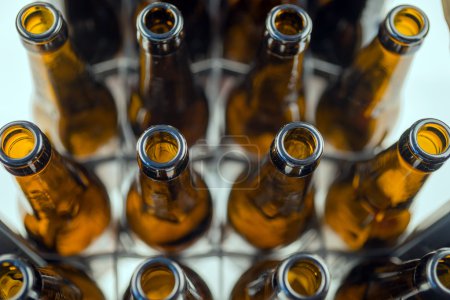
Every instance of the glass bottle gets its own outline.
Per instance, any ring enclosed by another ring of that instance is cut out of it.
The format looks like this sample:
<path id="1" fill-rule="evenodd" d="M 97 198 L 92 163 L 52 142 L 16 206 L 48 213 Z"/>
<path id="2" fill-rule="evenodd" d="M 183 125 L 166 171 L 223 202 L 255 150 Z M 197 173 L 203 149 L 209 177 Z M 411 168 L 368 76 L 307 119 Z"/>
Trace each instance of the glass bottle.
<path id="1" fill-rule="evenodd" d="M 401 89 L 415 53 L 420 47 L 428 33 L 429 23 L 425 14 L 419 9 L 413 6 L 404 5 L 397 7 L 390 11 L 380 28 L 378 36 L 366 47 L 359 52 L 354 61 L 342 74 L 324 93 L 319 101 L 316 113 L 316 123 L 326 142 L 339 151 L 345 153 L 369 151 L 378 146 L 393 127 L 398 115 Z"/>
<path id="2" fill-rule="evenodd" d="M 208 6 L 207 1 L 203 0 L 189 1 L 173 0 L 161 1 L 163 2 L 170 3 L 176 7 L 181 11 L 185 24 L 185 30 L 186 36 L 185 38 L 190 58 L 193 62 L 206 58 L 209 51 L 211 40 L 211 23 L 208 11 Z M 136 17 L 148 4 L 159 2 L 156 0 L 139 0 L 136 10 Z"/>
<path id="3" fill-rule="evenodd" d="M 249 64 L 254 60 L 257 54 L 257 48 L 254 46 L 260 44 L 263 36 L 266 17 L 271 9 L 278 5 L 285 4 L 296 4 L 300 5 L 304 1 L 294 0 L 222 0 L 221 9 L 224 13 L 221 28 L 223 39 L 223 57 L 230 60 L 239 62 Z"/>
<path id="4" fill-rule="evenodd" d="M 431 173 L 439 169 L 444 162 L 450 157 L 450 128 L 441 121 L 434 119 L 423 119 L 416 122 L 400 137 L 399 141 L 370 160 L 359 162 L 353 165 L 338 178 L 331 186 L 328 192 L 325 208 L 325 221 L 344 241 L 350 248 L 355 250 L 365 247 L 391 246 L 405 230 L 409 223 L 411 215 L 409 208 L 417 194 Z"/>
<path id="5" fill-rule="evenodd" d="M 201 279 L 199 275 L 189 268 L 170 259 L 163 257 L 153 257 L 145 261 L 138 266 L 132 277 L 129 287 L 124 295 L 123 300 L 146 300 L 169 299 L 173 300 L 190 299 L 212 300 L 213 299 L 210 291 L 205 282 Z"/>
<path id="6" fill-rule="evenodd" d="M 17 121 L 9 123 L 0 129 L 0 161 L 8 172 L 13 175 L 32 209 L 32 213 L 27 213 L 24 218 L 25 227 L 30 238 L 46 250 L 55 251 L 62 255 L 73 255 L 82 251 L 107 228 L 110 220 L 110 210 L 108 196 L 103 186 L 96 176 L 86 170 L 81 166 L 61 156 L 51 145 L 47 138 L 35 124 L 25 121 Z"/>
<path id="7" fill-rule="evenodd" d="M 450 248 L 442 248 L 426 255 L 420 259 L 416 259 L 403 262 L 399 262 L 393 259 L 374 259 L 361 263 L 352 270 L 336 293 L 336 300 L 353 299 L 351 300 L 406 299 L 428 300 L 450 299 Z"/>
<path id="8" fill-rule="evenodd" d="M 264 300 L 269 299 L 310 300 L 316 300 L 325 299 L 330 283 L 330 276 L 327 266 L 321 258 L 315 255 L 304 253 L 297 253 L 280 262 L 276 260 L 264 260 L 255 264 L 241 276 L 231 292 L 230 300 Z"/>
<path id="9" fill-rule="evenodd" d="M 96 81 L 87 66 L 74 51 L 68 36 L 67 26 L 59 11 L 48 3 L 36 2 L 26 6 L 18 13 L 16 25 L 23 44 L 27 50 L 35 88 L 33 107 L 34 118 L 60 151 L 65 151 L 77 157 L 87 157 L 102 151 L 109 151 L 113 141 L 117 141 L 118 128 L 116 107 L 112 96 L 105 86 Z"/>
<path id="10" fill-rule="evenodd" d="M 249 174 L 243 173 L 246 177 L 241 176 L 232 187 L 228 203 L 228 219 L 233 228 L 252 245 L 261 249 L 270 249 L 293 242 L 303 233 L 314 212 L 314 198 L 315 192 L 312 182 L 312 175 L 318 164 L 323 151 L 323 141 L 318 131 L 311 125 L 300 122 L 293 122 L 282 127 L 274 139 L 269 153 L 262 162 L 259 170 L 255 169 Z"/>
<path id="11" fill-rule="evenodd" d="M 299 6 L 291 5 L 281 5 L 274 8 L 267 17 L 264 42 L 255 65 L 240 85 L 230 92 L 226 109 L 226 136 L 244 136 L 248 137 L 250 144 L 258 146 L 247 149 L 259 149 L 259 153 L 266 153 L 275 135 L 280 127 L 288 122 L 304 120 L 305 110 L 304 88 L 302 74 L 304 52 L 308 44 L 312 26 L 309 16 Z"/>
<path id="12" fill-rule="evenodd" d="M 176 127 L 182 132 L 190 147 L 197 140 L 205 135 L 208 121 L 208 107 L 206 98 L 203 92 L 195 85 L 188 59 L 184 41 L 184 23 L 180 11 L 174 6 L 168 3 L 158 2 L 149 5 L 141 11 L 138 17 L 137 25 L 140 47 L 140 69 L 139 86 L 132 94 L 128 110 L 130 122 L 135 135 L 138 136 L 150 126 L 160 124 L 168 124 Z"/>
<path id="13" fill-rule="evenodd" d="M 205 234 L 210 225 L 212 216 L 212 204 L 209 191 L 203 180 L 194 170 L 189 167 L 189 159 L 186 141 L 181 133 L 173 127 L 166 125 L 159 125 L 151 127 L 140 136 L 137 145 L 137 154 L 140 171 L 136 180 L 132 185 L 127 196 L 126 211 L 127 222 L 131 230 L 141 239 L 150 246 L 162 251 L 173 252 L 183 250 Z"/>

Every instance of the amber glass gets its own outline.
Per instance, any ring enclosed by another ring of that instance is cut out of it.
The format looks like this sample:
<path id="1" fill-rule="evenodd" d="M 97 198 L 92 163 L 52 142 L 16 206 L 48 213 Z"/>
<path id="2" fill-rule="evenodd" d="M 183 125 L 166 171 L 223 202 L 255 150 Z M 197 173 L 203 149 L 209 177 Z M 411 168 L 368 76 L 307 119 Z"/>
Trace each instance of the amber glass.
<path id="1" fill-rule="evenodd" d="M 74 51 L 68 37 L 66 24 L 60 13 L 50 4 L 37 2 L 26 6 L 18 13 L 16 26 L 23 43 L 28 52 L 29 61 L 33 75 L 35 90 L 33 107 L 35 120 L 60 151 L 65 151 L 77 157 L 86 157 L 98 153 L 109 142 L 117 138 L 117 113 L 113 97 L 105 86 L 96 81 L 84 62 L 77 55 Z"/>
<path id="2" fill-rule="evenodd" d="M 211 39 L 211 24 L 208 12 L 207 0 L 168 0 L 163 2 L 167 2 L 177 7 L 181 12 L 183 17 L 186 36 L 186 43 L 191 60 L 196 61 L 206 58 L 209 50 Z M 157 0 L 139 0 L 135 14 L 137 17 L 143 9 L 150 4 L 158 2 Z"/>
<path id="3" fill-rule="evenodd" d="M 417 194 L 431 173 L 438 169 L 450 156 L 450 128 L 441 121 L 433 119 L 422 119 L 411 126 L 401 137 L 399 141 L 370 160 L 357 163 L 347 170 L 333 183 L 328 192 L 325 209 L 325 221 L 346 243 L 351 249 L 359 249 L 363 247 L 391 246 L 405 230 L 410 221 L 411 215 L 409 208 Z"/>
<path id="4" fill-rule="evenodd" d="M 64 4 L 65 14 L 69 28 L 70 34 L 70 39 L 73 45 L 76 50 L 84 60 L 90 63 L 98 63 L 113 58 L 115 54 L 119 51 L 122 42 L 121 37 L 122 34 L 120 29 L 118 17 L 111 4 L 106 0 L 57 0 Z"/>
<path id="5" fill-rule="evenodd" d="M 330 282 L 330 276 L 327 268 L 322 259 L 315 255 L 303 253 L 299 253 L 293 255 L 282 261 L 270 260 L 261 261 L 255 264 L 240 277 L 234 287 L 230 296 L 230 300 L 264 300 L 268 299 L 313 300 L 325 299 Z"/>
<path id="6" fill-rule="evenodd" d="M 257 53 L 257 46 L 261 44 L 265 26 L 265 22 L 267 15 L 273 7 L 283 4 L 299 4 L 303 1 L 293 0 L 222 0 L 222 10 L 224 13 L 224 18 L 221 30 L 223 38 L 223 54 L 224 58 L 235 61 L 248 64 L 252 62 L 255 58 Z"/>
<path id="7" fill-rule="evenodd" d="M 189 268 L 170 259 L 163 257 L 154 257 L 145 261 L 138 267 L 133 275 L 129 286 L 123 298 L 125 300 L 159 300 L 163 299 L 172 300 L 197 300 L 195 299 L 209 300 L 213 299 L 210 291 L 205 282 L 194 271 Z"/>
<path id="8" fill-rule="evenodd" d="M 160 250 L 170 252 L 182 250 L 192 244 L 207 231 L 211 222 L 212 214 L 212 204 L 209 191 L 202 178 L 190 168 L 186 141 L 177 129 L 166 125 L 152 126 L 140 138 L 137 144 L 138 154 L 138 162 L 140 170 L 137 180 L 132 184 L 127 197 L 126 214 L 128 223 L 132 231 L 141 239 L 149 245 Z"/>
<path id="9" fill-rule="evenodd" d="M 275 137 L 269 153 L 262 163 L 259 170 L 255 167 L 254 171 L 246 177 L 240 177 L 233 186 L 230 195 L 228 205 L 228 221 L 240 235 L 257 248 L 270 249 L 293 242 L 300 236 L 305 229 L 314 211 L 314 196 L 315 192 L 312 183 L 312 175 L 319 162 L 323 148 L 322 138 L 315 128 L 305 123 L 295 122 L 284 126 Z"/>
<path id="10" fill-rule="evenodd" d="M 25 227 L 30 237 L 46 250 L 55 251 L 63 255 L 71 255 L 76 254 L 83 250 L 97 237 L 103 232 L 110 222 L 110 211 L 108 197 L 104 187 L 98 179 L 81 166 L 61 156 L 50 144 L 47 138 L 36 125 L 26 121 L 18 121 L 7 124 L 0 131 L 0 161 L 8 172 L 12 174 L 22 190 L 32 209 L 32 213 L 26 214 L 24 220 Z"/>
<path id="11" fill-rule="evenodd" d="M 419 49 L 427 34 L 429 26 L 427 17 L 421 10 L 412 6 L 399 6 L 390 11 L 380 28 L 378 36 L 365 48 L 360 51 L 352 64 L 342 74 L 325 92 L 319 101 L 316 113 L 316 123 L 326 142 L 338 150 L 344 152 L 353 152 L 368 151 L 378 146 L 393 127 L 397 119 L 400 102 L 400 92 L 415 52 Z"/>
<path id="12" fill-rule="evenodd" d="M 450 248 L 443 248 L 430 253 L 422 258 L 403 262 L 399 262 L 393 259 L 374 259 L 361 263 L 351 271 L 337 292 L 335 300 L 344 300 L 407 299 L 425 300 L 434 299 L 450 299 Z"/>
<path id="13" fill-rule="evenodd" d="M 168 124 L 176 127 L 182 132 L 190 147 L 197 140 L 205 135 L 208 121 L 208 107 L 205 95 L 195 84 L 189 64 L 184 42 L 183 19 L 179 10 L 171 4 L 159 2 L 148 6 L 139 13 L 137 24 L 140 46 L 140 71 L 139 86 L 132 94 L 128 111 L 130 122 L 136 136 L 141 135 L 150 125 Z"/>
<path id="14" fill-rule="evenodd" d="M 230 92 L 226 109 L 226 134 L 230 136 L 246 136 L 251 144 L 258 147 L 246 147 L 250 150 L 258 149 L 260 153 L 266 153 L 269 149 L 271 143 L 279 128 L 286 123 L 303 120 L 305 113 L 305 104 L 302 73 L 304 52 L 308 44 L 312 24 L 308 16 L 300 7 L 293 5 L 282 5 L 276 7 L 269 13 L 266 24 L 265 40 L 260 52 L 257 62 L 243 82 Z"/>

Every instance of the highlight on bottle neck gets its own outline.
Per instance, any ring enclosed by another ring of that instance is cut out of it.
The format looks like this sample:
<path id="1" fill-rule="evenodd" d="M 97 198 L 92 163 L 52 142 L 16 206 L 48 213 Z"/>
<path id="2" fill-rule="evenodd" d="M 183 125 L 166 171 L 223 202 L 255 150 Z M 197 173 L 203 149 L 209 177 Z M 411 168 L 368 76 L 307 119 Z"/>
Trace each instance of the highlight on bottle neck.
<path id="1" fill-rule="evenodd" d="M 381 24 L 378 36 L 381 43 L 390 51 L 400 54 L 411 53 L 417 51 L 420 47 L 429 31 L 429 21 L 425 13 L 417 7 L 410 5 L 401 5 L 391 10 L 382 24 Z"/>
<path id="2" fill-rule="evenodd" d="M 180 47 L 183 40 L 183 18 L 179 10 L 173 5 L 163 2 L 157 2 L 147 6 L 142 10 L 137 19 L 137 37 L 143 48 L 153 54 L 159 55 L 170 54 Z"/>
<path id="3" fill-rule="evenodd" d="M 444 299 L 450 298 L 450 248 L 442 248 L 425 256 L 428 258 L 424 267 L 417 271 L 415 280 L 421 283 L 420 290 L 431 290 L 437 294 Z M 422 281 L 417 278 L 421 277 L 426 279 L 426 281 Z"/>
<path id="4" fill-rule="evenodd" d="M 296 5 L 290 4 L 285 4 L 274 7 L 270 12 L 266 20 L 266 41 L 268 49 L 274 53 L 283 56 L 293 56 L 305 50 L 309 44 L 312 27 L 312 22 L 308 14 L 303 9 Z"/>
<path id="5" fill-rule="evenodd" d="M 276 280 L 280 287 L 282 293 L 289 299 L 293 299 L 297 300 L 304 299 L 313 300 L 324 299 L 328 291 L 330 283 L 330 275 L 327 267 L 322 259 L 315 255 L 303 253 L 299 253 L 291 256 L 282 262 L 276 272 Z"/>
<path id="6" fill-rule="evenodd" d="M 7 171 L 16 176 L 25 176 L 37 173 L 45 167 L 49 161 L 52 152 L 50 143 L 47 138 L 35 124 L 27 121 L 16 121 L 7 124 L 0 129 L 0 161 L 4 166 Z"/>
<path id="7" fill-rule="evenodd" d="M 315 170 L 319 163 L 323 150 L 323 139 L 321 135 L 315 127 L 309 124 L 302 122 L 292 122 L 282 127 L 275 137 L 270 150 L 270 158 L 275 166 L 283 173 L 286 175 L 296 177 L 302 177 L 310 174 Z"/>
<path id="8" fill-rule="evenodd" d="M 137 300 L 157 300 L 161 299 L 168 300 L 175 300 L 182 293 L 185 288 L 186 284 L 184 273 L 179 265 L 175 262 L 167 258 L 161 257 L 155 257 L 145 261 L 138 267 L 131 280 L 131 286 L 130 288 L 132 297 Z"/>
<path id="9" fill-rule="evenodd" d="M 11 254 L 0 255 L 0 299 L 10 300 L 29 299 L 38 299 L 36 294 L 36 298 L 32 297 L 28 298 L 33 291 L 32 290 L 34 283 L 34 273 L 31 267 L 27 263 L 16 256 Z"/>
<path id="10" fill-rule="evenodd" d="M 401 137 L 398 144 L 399 151 L 403 159 L 416 169 L 426 172 L 432 172 L 440 168 L 450 156 L 450 127 L 440 120 L 429 118 L 431 119 L 422 119 L 413 124 Z"/>
<path id="11" fill-rule="evenodd" d="M 137 143 L 138 163 L 143 173 L 147 176 L 155 180 L 170 180 L 178 176 L 182 171 L 186 169 L 189 158 L 188 159 L 187 143 L 183 135 L 175 128 L 169 125 L 158 125 L 151 127 L 142 134 Z"/>
<path id="12" fill-rule="evenodd" d="M 42 2 L 34 2 L 21 9 L 16 18 L 16 27 L 21 37 L 22 42 L 27 49 L 38 52 L 43 51 L 51 51 L 57 49 L 65 43 L 68 37 L 67 26 L 60 12 L 51 4 Z"/>

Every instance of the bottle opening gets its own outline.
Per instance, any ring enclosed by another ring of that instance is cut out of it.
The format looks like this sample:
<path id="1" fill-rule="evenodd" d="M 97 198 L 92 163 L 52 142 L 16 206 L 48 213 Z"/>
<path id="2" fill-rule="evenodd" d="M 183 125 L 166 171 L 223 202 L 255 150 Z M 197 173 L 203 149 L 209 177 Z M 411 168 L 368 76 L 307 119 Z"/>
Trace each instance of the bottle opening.
<path id="1" fill-rule="evenodd" d="M 322 275 L 321 270 L 314 262 L 307 260 L 299 260 L 290 266 L 287 272 L 287 279 L 288 285 L 291 290 L 302 297 L 308 297 L 316 295 L 321 287 L 322 283 Z"/>
<path id="2" fill-rule="evenodd" d="M 6 261 L 0 263 L 0 300 L 15 299 L 19 299 L 19 297 L 23 292 L 25 286 L 24 283 L 24 275 L 22 271 L 16 266 L 10 262 Z"/>
<path id="3" fill-rule="evenodd" d="M 422 126 L 419 129 L 416 136 L 418 145 L 422 150 L 428 154 L 433 155 L 438 155 L 442 154 L 448 150 L 450 141 L 450 134 L 445 127 L 439 124 L 433 123 L 427 123 Z"/>
<path id="4" fill-rule="evenodd" d="M 310 130 L 306 128 L 300 127 L 302 128 L 294 128 L 289 130 L 285 135 L 283 140 L 283 144 L 284 148 L 288 155 L 295 159 L 299 159 L 300 160 L 305 159 L 313 155 L 317 147 L 317 140 Z"/>
<path id="5" fill-rule="evenodd" d="M 55 16 L 52 11 L 48 8 L 44 6 L 37 5 L 35 6 L 31 6 L 24 11 L 21 17 L 21 22 L 22 28 L 30 34 L 36 35 L 40 35 L 45 34 L 50 31 L 50 29 L 54 26 L 55 22 Z"/>
<path id="6" fill-rule="evenodd" d="M 145 14 L 144 19 L 144 23 L 147 29 L 153 33 L 158 34 L 163 34 L 171 31 L 175 26 L 176 18 L 172 10 L 168 7 L 154 7 Z"/>
<path id="7" fill-rule="evenodd" d="M 393 18 L 394 28 L 396 32 L 404 36 L 413 37 L 420 34 L 424 30 L 425 26 L 425 18 L 420 11 L 412 7 L 405 7 L 396 13 Z"/>
<path id="8" fill-rule="evenodd" d="M 437 265 L 436 270 L 437 277 L 440 282 L 446 289 L 450 290 L 450 255 L 447 255 L 439 260 Z"/>
<path id="9" fill-rule="evenodd" d="M 180 277 L 178 267 L 166 258 L 154 258 L 144 263 L 140 270 L 137 280 L 137 288 L 140 299 L 158 300 L 171 299 L 178 294 L 178 290 L 180 287 Z"/>
<path id="10" fill-rule="evenodd" d="M 294 36 L 300 34 L 304 29 L 306 20 L 298 12 L 291 10 L 280 10 L 276 15 L 274 20 L 275 28 L 281 33 L 285 35 L 290 35 Z"/>
<path id="11" fill-rule="evenodd" d="M 152 135 L 148 136 L 145 142 L 145 152 L 148 158 L 153 161 L 160 164 L 167 163 L 171 161 L 175 158 L 178 153 L 179 149 L 178 141 L 171 133 L 162 131 L 155 131 Z"/>
<path id="12" fill-rule="evenodd" d="M 36 146 L 36 138 L 33 132 L 28 129 L 18 125 L 14 125 L 5 129 L 1 136 L 1 149 L 5 156 L 11 159 L 17 160 L 26 158 L 33 150 Z"/>

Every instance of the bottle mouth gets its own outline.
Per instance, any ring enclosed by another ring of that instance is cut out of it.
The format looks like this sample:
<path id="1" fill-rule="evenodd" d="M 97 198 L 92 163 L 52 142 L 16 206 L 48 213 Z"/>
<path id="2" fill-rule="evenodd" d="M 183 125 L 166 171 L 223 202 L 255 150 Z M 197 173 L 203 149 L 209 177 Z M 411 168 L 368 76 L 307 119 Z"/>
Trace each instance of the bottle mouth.
<path id="1" fill-rule="evenodd" d="M 317 299 L 322 299 L 328 291 L 330 279 L 329 272 L 321 258 L 315 255 L 305 254 L 295 254 L 287 259 L 280 265 L 280 269 L 278 273 L 278 281 L 281 286 L 281 290 L 291 299 L 306 299 L 310 300 Z"/>
<path id="2" fill-rule="evenodd" d="M 26 298 L 33 284 L 32 280 L 33 276 L 32 275 L 33 273 L 29 265 L 17 257 L 13 255 L 2 255 L 0 258 L 0 300 L 15 300 L 22 299 Z"/>
<path id="3" fill-rule="evenodd" d="M 184 289 L 185 283 L 183 275 L 183 272 L 178 264 L 164 257 L 155 257 L 147 260 L 140 265 L 132 279 L 132 293 L 135 299 L 142 300 L 169 300 L 176 299 L 180 291 Z"/>
<path id="4" fill-rule="evenodd" d="M 188 160 L 187 145 L 186 141 L 182 134 L 175 128 L 169 125 L 159 125 L 151 127 L 143 133 L 139 139 L 137 144 L 138 160 L 143 171 L 148 176 L 157 180 L 165 180 L 174 178 L 180 174 L 185 168 Z"/>
<path id="5" fill-rule="evenodd" d="M 450 297 L 450 248 L 445 248 L 447 249 L 442 249 L 437 251 L 432 257 L 430 262 L 427 266 L 428 279 L 429 277 L 431 286 L 437 288 L 443 294 Z"/>
<path id="6" fill-rule="evenodd" d="M 274 39 L 281 41 L 298 42 L 309 38 L 312 30 L 312 22 L 308 14 L 303 9 L 296 5 L 288 4 L 275 6 L 269 14 L 266 22 L 266 26 L 271 37 Z"/>
<path id="7" fill-rule="evenodd" d="M 183 19 L 179 10 L 175 6 L 168 3 L 158 2 L 149 5 L 142 10 L 138 17 L 137 26 L 141 35 L 146 38 L 153 41 L 166 41 L 180 34 L 183 28 Z"/>
<path id="8" fill-rule="evenodd" d="M 278 168 L 282 172 L 288 175 L 300 177 L 308 174 L 315 170 L 323 152 L 323 140 L 321 135 L 315 127 L 309 124 L 302 122 L 292 122 L 282 127 L 275 137 L 271 150 L 271 157 L 273 162 Z"/>
<path id="9" fill-rule="evenodd" d="M 384 27 L 389 37 L 383 40 L 384 44 L 390 49 L 396 52 L 401 53 L 409 52 L 412 49 L 416 49 L 421 45 L 429 30 L 429 21 L 425 13 L 417 7 L 409 5 L 401 5 L 390 11 L 384 23 Z"/>
<path id="10" fill-rule="evenodd" d="M 63 21 L 60 13 L 55 7 L 48 3 L 40 2 L 34 2 L 22 8 L 17 16 L 16 22 L 16 26 L 20 35 L 21 35 L 22 39 L 28 43 L 37 44 L 47 43 L 56 39 L 59 37 L 63 27 Z M 58 42 L 62 42 L 59 39 Z"/>

